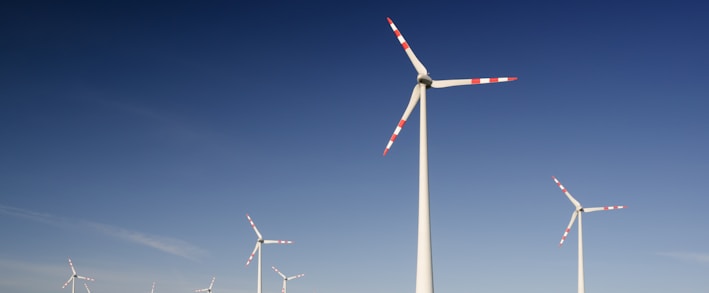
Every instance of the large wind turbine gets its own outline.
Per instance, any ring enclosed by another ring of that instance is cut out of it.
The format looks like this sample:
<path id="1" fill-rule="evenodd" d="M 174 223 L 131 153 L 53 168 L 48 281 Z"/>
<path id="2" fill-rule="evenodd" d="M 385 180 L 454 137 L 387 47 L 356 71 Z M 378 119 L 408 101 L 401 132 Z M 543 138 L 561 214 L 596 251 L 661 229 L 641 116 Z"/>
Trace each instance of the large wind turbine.
<path id="1" fill-rule="evenodd" d="M 261 234 L 257 228 L 253 221 L 247 213 L 246 216 L 255 232 L 258 238 L 254 249 L 252 253 L 246 263 L 246 266 L 248 266 L 254 257 L 255 254 L 258 250 L 258 259 L 257 288 L 257 293 L 262 293 L 262 263 L 261 250 L 262 244 L 292 244 L 294 241 L 284 240 L 264 240 Z"/>
<path id="2" fill-rule="evenodd" d="M 80 279 L 90 281 L 94 281 L 94 279 L 92 278 L 78 275 L 73 265 L 72 261 L 69 257 L 68 260 L 70 267 L 72 271 L 72 275 L 70 277 L 64 284 L 61 289 L 65 288 L 71 281 L 72 287 L 72 293 L 75 293 L 75 279 Z M 87 289 L 88 291 L 88 286 Z"/>
<path id="3" fill-rule="evenodd" d="M 583 252 L 582 229 L 582 213 L 587 212 L 621 209 L 626 208 L 626 206 L 610 206 L 587 208 L 583 208 L 581 204 L 576 200 L 560 182 L 558 179 L 553 176 L 552 177 L 555 182 L 576 208 L 572 214 L 571 219 L 560 241 L 559 246 L 561 247 L 577 217 L 578 217 L 578 293 L 585 293 L 583 263 Z"/>
<path id="4" fill-rule="evenodd" d="M 516 77 L 480 78 L 443 80 L 434 80 L 428 75 L 428 71 L 415 55 L 406 41 L 391 19 L 387 18 L 391 27 L 417 72 L 417 83 L 414 88 L 408 105 L 385 149 L 383 155 L 387 154 L 409 116 L 417 104 L 420 103 L 420 141 L 419 164 L 419 203 L 418 226 L 417 268 L 416 283 L 416 293 L 433 293 L 433 280 L 431 246 L 428 174 L 427 131 L 426 108 L 426 89 L 431 88 L 443 88 L 455 86 L 472 85 L 512 81 L 517 80 Z"/>
<path id="5" fill-rule="evenodd" d="M 302 277 L 306 274 L 301 274 L 293 276 L 287 277 L 274 266 L 271 268 L 283 278 L 282 293 L 286 293 L 286 291 L 287 281 L 298 278 Z"/>
<path id="6" fill-rule="evenodd" d="M 195 290 L 194 292 L 204 292 L 211 293 L 212 291 L 213 285 L 215 281 L 215 277 L 213 277 L 210 284 L 208 288 L 200 289 Z"/>

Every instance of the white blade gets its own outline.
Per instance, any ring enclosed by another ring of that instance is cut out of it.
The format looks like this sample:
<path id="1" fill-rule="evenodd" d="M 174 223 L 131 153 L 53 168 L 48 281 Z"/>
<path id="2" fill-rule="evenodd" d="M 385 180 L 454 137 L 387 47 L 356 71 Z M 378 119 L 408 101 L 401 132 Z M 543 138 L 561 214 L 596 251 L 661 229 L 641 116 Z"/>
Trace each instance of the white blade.
<path id="1" fill-rule="evenodd" d="M 213 285 L 215 281 L 215 277 L 213 277 L 210 284 L 208 288 L 208 289 L 210 292 L 213 287 Z"/>
<path id="2" fill-rule="evenodd" d="M 62 289 L 66 287 L 72 280 L 73 279 L 73 275 L 63 284 Z"/>
<path id="3" fill-rule="evenodd" d="M 575 206 L 577 209 L 581 209 L 582 207 L 580 203 L 574 198 L 571 195 L 567 190 L 556 177 L 552 176 L 553 179 L 562 191 L 567 197 Z"/>
<path id="4" fill-rule="evenodd" d="M 154 293 L 155 287 L 156 282 L 153 282 L 152 284 L 151 293 Z"/>
<path id="5" fill-rule="evenodd" d="M 409 103 L 402 117 L 390 139 L 384 151 L 383 156 L 387 154 L 397 137 L 398 137 L 399 133 L 405 124 L 408 118 L 417 104 L 420 98 L 420 88 L 417 83 L 412 92 Z"/>
<path id="6" fill-rule="evenodd" d="M 89 277 L 81 276 L 77 276 L 77 278 L 84 280 L 91 281 L 95 281 L 95 279 Z"/>
<path id="7" fill-rule="evenodd" d="M 424 75 L 429 74 L 427 70 L 421 62 L 420 62 L 411 49 L 401 33 L 391 19 L 387 17 L 389 23 L 391 28 L 394 32 L 397 38 L 401 44 L 418 74 L 422 74 Z"/>
<path id="8" fill-rule="evenodd" d="M 261 234 L 257 228 L 253 221 L 247 213 L 246 216 L 252 227 L 257 235 L 259 240 L 263 239 L 262 235 Z"/>
<path id="9" fill-rule="evenodd" d="M 578 210 L 577 210 L 573 212 L 571 219 L 563 235 L 559 244 L 560 248 L 563 244 L 563 243 L 568 235 L 571 228 L 579 212 Z"/>
<path id="10" fill-rule="evenodd" d="M 247 261 L 245 266 L 248 266 L 253 259 L 256 252 L 260 247 L 260 242 L 257 242 L 255 247 L 253 251 L 249 257 Z"/>
<path id="11" fill-rule="evenodd" d="M 627 206 L 605 206 L 603 207 L 584 208 L 583 211 L 585 212 L 591 212 L 607 210 L 611 210 L 627 208 Z"/>
<path id="12" fill-rule="evenodd" d="M 517 80 L 517 77 L 497 77 L 495 78 L 481 78 L 465 79 L 443 80 L 434 80 L 430 87 L 437 88 L 443 88 L 455 86 L 473 85 L 482 84 L 495 83 L 513 81 Z"/>
<path id="13" fill-rule="evenodd" d="M 87 284 L 85 282 L 84 285 L 88 293 L 91 293 L 89 288 Z"/>
<path id="14" fill-rule="evenodd" d="M 264 240 L 263 243 L 266 244 L 293 244 L 294 242 L 295 241 L 285 240 Z"/>
<path id="15" fill-rule="evenodd" d="M 302 277 L 306 274 L 300 274 L 298 275 L 292 276 L 287 278 L 286 280 L 290 280 Z"/>
<path id="16" fill-rule="evenodd" d="M 272 266 L 272 269 L 280 275 L 283 279 L 287 279 L 287 277 L 282 273 L 274 266 Z"/>
<path id="17" fill-rule="evenodd" d="M 72 275 L 76 275 L 76 271 L 70 258 L 68 258 L 68 260 L 70 267 L 72 271 Z"/>

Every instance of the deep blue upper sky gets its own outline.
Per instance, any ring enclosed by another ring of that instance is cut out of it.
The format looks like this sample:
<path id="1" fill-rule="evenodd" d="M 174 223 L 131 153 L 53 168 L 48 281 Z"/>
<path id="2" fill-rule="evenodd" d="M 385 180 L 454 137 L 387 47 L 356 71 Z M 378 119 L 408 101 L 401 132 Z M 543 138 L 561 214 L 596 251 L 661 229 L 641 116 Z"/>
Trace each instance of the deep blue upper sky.
<path id="1" fill-rule="evenodd" d="M 709 173 L 709 68 L 706 7 L 696 1 L 657 4 L 634 1 L 620 4 L 609 1 L 591 3 L 507 1 L 491 2 L 296 2 L 292 3 L 186 2 L 93 2 L 51 3 L 20 1 L 0 6 L 0 226 L 0 292 L 70 292 L 60 287 L 70 274 L 66 258 L 71 257 L 80 273 L 94 278 L 92 293 L 147 292 L 156 280 L 158 292 L 186 292 L 205 287 L 215 275 L 215 293 L 256 291 L 256 266 L 243 267 L 257 239 L 244 215 L 250 213 L 265 238 L 295 240 L 294 246 L 264 246 L 264 292 L 279 292 L 282 280 L 269 268 L 274 265 L 288 275 L 307 274 L 288 284 L 290 293 L 361 292 L 413 292 L 415 275 L 419 112 L 415 110 L 387 157 L 380 155 L 406 106 L 417 75 L 385 19 L 391 17 L 434 79 L 517 76 L 517 82 L 428 90 L 430 186 L 435 289 L 439 292 L 573 292 L 576 287 L 576 226 L 561 249 L 557 244 L 574 208 L 551 180 L 554 174 L 584 206 L 628 205 L 626 210 L 587 214 L 584 218 L 586 285 L 588 292 L 704 292 L 709 285 L 708 218 L 701 208 L 709 203 L 703 184 Z"/>

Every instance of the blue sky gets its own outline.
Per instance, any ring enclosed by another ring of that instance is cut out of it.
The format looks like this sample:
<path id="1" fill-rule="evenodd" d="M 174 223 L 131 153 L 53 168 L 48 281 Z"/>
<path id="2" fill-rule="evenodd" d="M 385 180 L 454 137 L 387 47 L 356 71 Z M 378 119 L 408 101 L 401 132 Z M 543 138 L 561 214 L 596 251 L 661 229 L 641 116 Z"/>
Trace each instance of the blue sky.
<path id="1" fill-rule="evenodd" d="M 510 83 L 432 90 L 428 92 L 429 146 L 434 283 L 437 292 L 573 292 L 576 287 L 576 227 L 561 249 L 557 244 L 574 208 L 550 178 L 555 175 L 584 206 L 627 205 L 625 210 L 587 214 L 584 218 L 586 289 L 590 292 L 706 292 L 709 269 L 709 218 L 700 208 L 709 204 L 703 184 L 709 173 L 709 104 L 707 18 L 699 2 L 681 1 L 670 4 L 596 2 L 592 3 L 503 1 L 499 3 L 447 2 L 382 2 L 214 3 L 121 1 L 60 4 L 39 2 L 4 4 L 0 14 L 0 223 L 0 292 L 70 292 L 60 287 L 70 274 L 66 257 L 71 257 L 79 273 L 93 278 L 92 293 L 147 292 L 156 280 L 156 292 L 187 292 L 206 287 L 215 275 L 214 292 L 255 292 L 257 267 L 244 265 L 257 239 L 244 214 L 250 213 L 265 238 L 293 240 L 296 244 L 264 246 L 264 292 L 280 292 L 281 278 L 269 268 L 274 265 L 287 275 L 307 274 L 289 283 L 290 293 L 361 292 L 413 292 L 415 275 L 418 160 L 418 110 L 414 112 L 387 157 L 380 156 L 406 105 L 417 75 L 385 19 L 391 17 L 434 79 L 516 76 L 520 79 Z"/>

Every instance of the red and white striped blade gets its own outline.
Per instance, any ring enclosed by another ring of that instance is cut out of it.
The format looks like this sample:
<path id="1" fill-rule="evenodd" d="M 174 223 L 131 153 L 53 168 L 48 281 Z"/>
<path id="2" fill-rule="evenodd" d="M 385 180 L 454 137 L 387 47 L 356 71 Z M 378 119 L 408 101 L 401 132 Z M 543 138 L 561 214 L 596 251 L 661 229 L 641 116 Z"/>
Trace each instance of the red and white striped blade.
<path id="1" fill-rule="evenodd" d="M 577 209 L 581 209 L 582 207 L 581 205 L 568 191 L 561 183 L 556 177 L 552 176 L 553 180 L 555 181 L 558 186 L 567 197 Z"/>
<path id="2" fill-rule="evenodd" d="M 428 72 L 424 65 L 419 61 L 406 41 L 401 33 L 391 19 L 387 17 L 389 23 L 391 28 L 395 34 L 416 70 L 418 74 L 428 74 Z"/>
<path id="3" fill-rule="evenodd" d="M 579 211 L 578 212 L 577 210 L 573 212 L 571 219 L 563 235 L 559 244 L 560 248 L 563 244 L 563 243 L 568 235 L 571 228 L 575 220 L 578 215 Z"/>
<path id="4" fill-rule="evenodd" d="M 258 239 L 263 239 L 263 238 L 261 234 L 257 228 L 255 224 L 248 214 L 246 214 L 246 216 L 252 227 L 257 235 Z"/>
<path id="5" fill-rule="evenodd" d="M 215 281 L 215 277 L 213 277 L 210 284 L 208 288 L 208 289 L 210 292 L 213 287 L 213 285 Z"/>
<path id="6" fill-rule="evenodd" d="M 253 251 L 249 257 L 247 261 L 245 266 L 248 266 L 253 259 L 256 252 L 260 247 L 260 242 L 257 242 Z"/>
<path id="7" fill-rule="evenodd" d="M 85 282 L 84 285 L 88 293 L 92 293 L 91 292 L 87 284 Z"/>
<path id="8" fill-rule="evenodd" d="M 73 279 L 73 275 L 63 284 L 62 289 L 66 287 L 72 280 Z"/>
<path id="9" fill-rule="evenodd" d="M 266 244 L 293 244 L 294 242 L 295 241 L 285 240 L 264 240 L 263 243 Z"/>
<path id="10" fill-rule="evenodd" d="M 72 271 L 72 275 L 76 275 L 76 271 L 74 267 L 71 259 L 69 257 L 68 260 L 70 267 Z"/>
<path id="11" fill-rule="evenodd" d="M 302 277 L 306 274 L 300 274 L 298 275 L 292 276 L 287 278 L 287 280 L 290 280 Z"/>
<path id="12" fill-rule="evenodd" d="M 464 79 L 442 80 L 433 80 L 431 87 L 436 88 L 443 88 L 455 86 L 473 85 L 493 83 L 508 82 L 517 80 L 517 77 L 495 77 L 491 78 L 480 78 Z"/>
<path id="13" fill-rule="evenodd" d="M 286 276 L 281 272 L 274 266 L 272 266 L 272 269 L 276 272 L 284 279 L 286 279 Z"/>
<path id="14" fill-rule="evenodd" d="M 608 206 L 600 207 L 584 208 L 583 211 L 586 212 L 590 212 L 607 210 L 623 209 L 628 207 L 626 206 L 622 206 L 622 205 L 620 206 Z"/>
<path id="15" fill-rule="evenodd" d="M 418 84 L 417 84 L 412 92 L 409 103 L 404 113 L 389 141 L 383 153 L 383 156 L 387 156 L 386 155 L 390 149 L 413 110 L 416 106 L 420 98 L 420 88 Z"/>
<path id="16" fill-rule="evenodd" d="M 77 278 L 84 280 L 91 281 L 95 281 L 95 279 L 89 277 L 81 276 L 77 276 Z"/>

